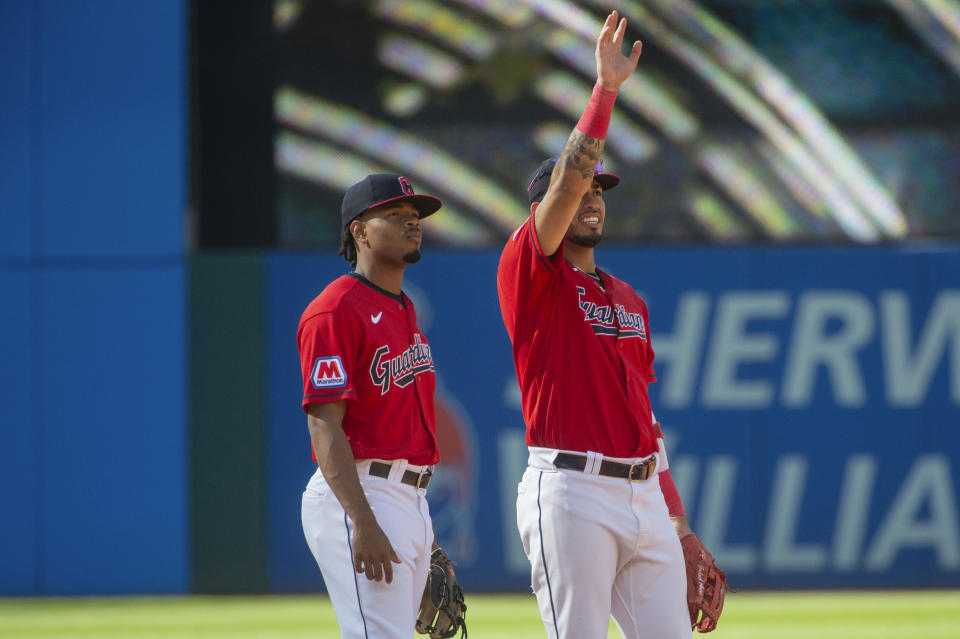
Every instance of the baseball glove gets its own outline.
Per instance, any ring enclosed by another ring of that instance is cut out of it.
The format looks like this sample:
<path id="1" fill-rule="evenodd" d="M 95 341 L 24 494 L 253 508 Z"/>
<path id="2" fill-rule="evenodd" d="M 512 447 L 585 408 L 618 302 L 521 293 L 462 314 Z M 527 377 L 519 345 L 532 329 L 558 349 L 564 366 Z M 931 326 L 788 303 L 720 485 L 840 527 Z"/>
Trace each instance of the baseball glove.
<path id="1" fill-rule="evenodd" d="M 701 633 L 709 632 L 715 629 L 723 608 L 727 582 L 725 573 L 718 568 L 713 557 L 706 549 L 698 537 L 691 533 L 681 539 L 687 575 L 687 600 L 691 623 L 691 627 Z"/>
<path id="2" fill-rule="evenodd" d="M 428 634 L 431 639 L 449 638 L 461 631 L 461 637 L 465 639 L 468 635 L 464 617 L 467 608 L 464 601 L 464 592 L 457 580 L 450 560 L 442 549 L 438 548 L 432 552 L 429 574 L 416 625 L 416 632 L 423 634 Z"/>

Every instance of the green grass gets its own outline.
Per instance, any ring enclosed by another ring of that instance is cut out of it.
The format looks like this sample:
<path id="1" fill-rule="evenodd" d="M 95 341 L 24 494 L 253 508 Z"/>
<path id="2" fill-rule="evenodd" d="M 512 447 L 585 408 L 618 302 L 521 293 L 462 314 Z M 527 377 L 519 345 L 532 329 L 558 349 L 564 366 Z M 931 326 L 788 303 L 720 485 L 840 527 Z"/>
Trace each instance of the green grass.
<path id="1" fill-rule="evenodd" d="M 256 638 L 321 639 L 340 637 L 328 598 L 314 597 L 219 597 L 74 598 L 0 599 L 0 635 L 3 639 L 118 638 L 252 639 Z M 956 626 L 960 603 L 960 591 L 886 591 L 858 592 L 740 593 L 728 596 L 720 628 L 709 636 L 714 639 L 846 639 L 860 637 L 872 639 L 946 639 L 960 636 Z M 468 595 L 470 636 L 474 639 L 541 639 L 545 636 L 532 595 Z M 612 625 L 609 637 L 620 637 Z"/>

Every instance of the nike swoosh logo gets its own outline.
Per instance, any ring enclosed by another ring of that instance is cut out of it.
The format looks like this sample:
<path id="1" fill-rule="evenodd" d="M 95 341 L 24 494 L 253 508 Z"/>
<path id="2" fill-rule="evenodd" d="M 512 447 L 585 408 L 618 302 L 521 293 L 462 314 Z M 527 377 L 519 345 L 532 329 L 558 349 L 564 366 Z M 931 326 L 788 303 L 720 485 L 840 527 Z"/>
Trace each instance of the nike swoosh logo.
<path id="1" fill-rule="evenodd" d="M 381 320 L 382 315 L 382 311 L 375 315 L 371 315 L 370 318 L 373 323 L 376 324 Z"/>

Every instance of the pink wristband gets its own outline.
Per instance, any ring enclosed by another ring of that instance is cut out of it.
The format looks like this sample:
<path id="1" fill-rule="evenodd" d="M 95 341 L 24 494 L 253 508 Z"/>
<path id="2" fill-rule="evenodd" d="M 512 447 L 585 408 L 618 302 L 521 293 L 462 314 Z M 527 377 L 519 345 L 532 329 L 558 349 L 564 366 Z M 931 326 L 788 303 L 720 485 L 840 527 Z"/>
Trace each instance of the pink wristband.
<path id="1" fill-rule="evenodd" d="M 607 133 L 617 92 L 603 89 L 598 82 L 594 87 L 591 97 L 577 125 L 576 129 L 588 136 L 597 139 L 605 138 Z"/>

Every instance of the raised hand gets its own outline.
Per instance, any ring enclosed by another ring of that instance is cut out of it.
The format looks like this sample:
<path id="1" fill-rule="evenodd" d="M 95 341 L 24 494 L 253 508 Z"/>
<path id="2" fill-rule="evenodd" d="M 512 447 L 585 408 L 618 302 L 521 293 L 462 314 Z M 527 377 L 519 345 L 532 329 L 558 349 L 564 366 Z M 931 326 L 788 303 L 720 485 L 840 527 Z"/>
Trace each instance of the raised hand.
<path id="1" fill-rule="evenodd" d="M 610 91 L 617 91 L 622 83 L 626 80 L 636 67 L 641 53 L 642 41 L 635 41 L 629 56 L 624 56 L 621 51 L 627 22 L 625 18 L 619 19 L 618 25 L 618 11 L 613 11 L 607 18 L 598 37 L 595 54 L 598 81 L 603 88 Z"/>

